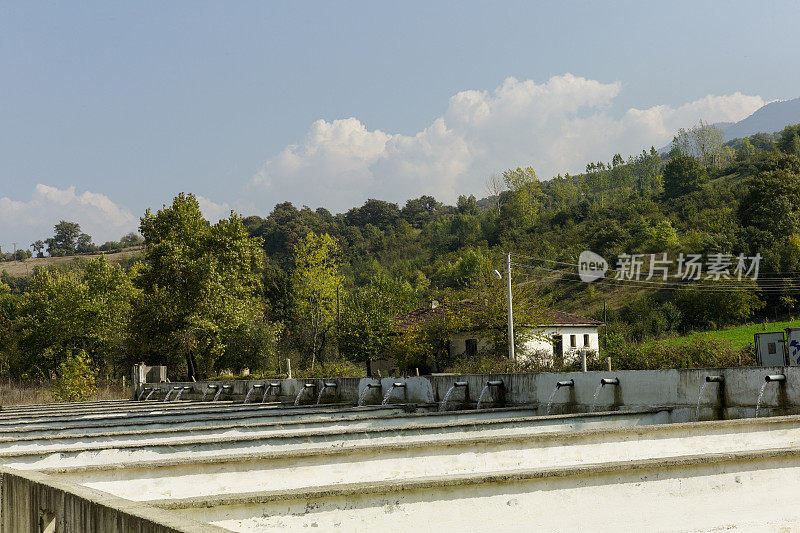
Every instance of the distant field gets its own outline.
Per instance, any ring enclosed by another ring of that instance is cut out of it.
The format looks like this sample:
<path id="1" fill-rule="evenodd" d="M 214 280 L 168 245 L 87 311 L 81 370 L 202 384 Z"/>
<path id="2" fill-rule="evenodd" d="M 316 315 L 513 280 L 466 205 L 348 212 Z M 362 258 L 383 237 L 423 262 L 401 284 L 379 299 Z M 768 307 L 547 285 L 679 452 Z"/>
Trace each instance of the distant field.
<path id="1" fill-rule="evenodd" d="M 800 320 L 793 321 L 771 322 L 748 325 L 725 329 L 712 331 L 697 332 L 686 336 L 681 337 L 669 338 L 657 341 L 662 344 L 671 345 L 680 345 L 699 340 L 727 340 L 737 347 L 744 347 L 753 342 L 755 333 L 770 331 L 781 331 L 790 327 L 800 327 Z"/>
<path id="2" fill-rule="evenodd" d="M 0 262 L 0 272 L 5 271 L 10 275 L 16 277 L 25 277 L 33 273 L 34 268 L 38 266 L 44 267 L 76 261 L 87 261 L 99 256 L 101 254 L 87 254 L 80 255 L 57 257 L 31 258 L 24 261 L 20 261 Z M 135 247 L 118 252 L 105 254 L 106 259 L 111 263 L 117 263 L 138 255 L 142 252 L 140 247 Z"/>

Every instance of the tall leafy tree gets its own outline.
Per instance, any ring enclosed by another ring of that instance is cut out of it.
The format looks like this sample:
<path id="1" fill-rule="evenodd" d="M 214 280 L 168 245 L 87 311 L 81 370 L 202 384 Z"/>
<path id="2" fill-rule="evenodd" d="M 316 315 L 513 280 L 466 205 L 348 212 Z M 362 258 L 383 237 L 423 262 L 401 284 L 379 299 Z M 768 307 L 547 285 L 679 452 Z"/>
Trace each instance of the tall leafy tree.
<path id="1" fill-rule="evenodd" d="M 322 353 L 328 333 L 335 320 L 337 297 L 337 292 L 342 282 L 338 264 L 338 243 L 336 239 L 327 234 L 318 234 L 310 232 L 296 244 L 294 251 L 294 268 L 291 279 L 294 292 L 299 320 L 307 332 L 312 371 Z"/>
<path id="2" fill-rule="evenodd" d="M 203 218 L 197 200 L 193 195 L 180 193 L 170 206 L 165 206 L 155 214 L 148 210 L 141 219 L 140 232 L 144 239 L 144 260 L 135 281 L 141 292 L 133 319 L 132 335 L 138 351 L 149 361 L 180 367 L 184 359 L 190 379 L 212 370 L 226 349 L 225 338 L 231 332 L 254 322 L 263 321 L 263 305 L 257 296 L 260 290 L 259 270 L 262 262 L 261 240 L 249 236 L 239 216 L 234 213 L 212 225 Z"/>
<path id="3" fill-rule="evenodd" d="M 95 366 L 109 372 L 123 361 L 128 326 L 135 290 L 127 273 L 120 267 L 110 265 L 103 256 L 89 262 L 83 271 L 44 269 L 35 273 L 18 309 L 19 318 L 17 325 L 21 358 L 16 362 L 17 372 L 48 377 L 71 352 L 83 351 L 91 358 Z"/>
<path id="4" fill-rule="evenodd" d="M 55 231 L 54 236 L 46 240 L 49 255 L 56 256 L 70 255 L 75 253 L 78 239 L 81 234 L 81 229 L 78 223 L 61 220 L 61 221 L 53 227 Z"/>

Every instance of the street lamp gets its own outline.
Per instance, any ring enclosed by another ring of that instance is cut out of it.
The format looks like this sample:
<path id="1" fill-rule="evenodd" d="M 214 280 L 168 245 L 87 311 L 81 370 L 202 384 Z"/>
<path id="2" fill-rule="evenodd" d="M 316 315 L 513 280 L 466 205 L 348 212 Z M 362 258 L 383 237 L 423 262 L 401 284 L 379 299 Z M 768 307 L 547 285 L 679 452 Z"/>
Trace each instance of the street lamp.
<path id="1" fill-rule="evenodd" d="M 508 349 L 509 357 L 516 368 L 516 362 L 514 342 L 513 311 L 511 272 L 511 253 L 506 253 L 506 271 L 507 291 L 508 335 Z M 502 279 L 502 274 L 496 269 L 491 272 L 497 279 Z"/>

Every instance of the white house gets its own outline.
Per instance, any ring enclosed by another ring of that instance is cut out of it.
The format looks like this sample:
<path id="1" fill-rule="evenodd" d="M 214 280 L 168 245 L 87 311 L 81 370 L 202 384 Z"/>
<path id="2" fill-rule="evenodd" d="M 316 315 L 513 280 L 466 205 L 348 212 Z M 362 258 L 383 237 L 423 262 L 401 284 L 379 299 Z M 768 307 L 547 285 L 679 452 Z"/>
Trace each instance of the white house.
<path id="1" fill-rule="evenodd" d="M 598 329 L 603 323 L 593 319 L 552 309 L 545 309 L 542 315 L 538 317 L 538 324 L 524 327 L 518 326 L 516 333 L 526 338 L 523 349 L 517 351 L 519 357 L 537 357 L 543 363 L 565 362 L 578 357 L 582 351 L 599 351 L 599 340 Z M 478 329 L 471 329 L 454 335 L 446 340 L 450 356 L 469 355 L 491 349 L 491 336 Z M 433 301 L 431 305 L 417 309 L 397 318 L 400 323 L 406 325 L 423 322 L 444 312 L 446 308 Z M 455 305 L 474 305 L 474 302 L 464 301 Z"/>

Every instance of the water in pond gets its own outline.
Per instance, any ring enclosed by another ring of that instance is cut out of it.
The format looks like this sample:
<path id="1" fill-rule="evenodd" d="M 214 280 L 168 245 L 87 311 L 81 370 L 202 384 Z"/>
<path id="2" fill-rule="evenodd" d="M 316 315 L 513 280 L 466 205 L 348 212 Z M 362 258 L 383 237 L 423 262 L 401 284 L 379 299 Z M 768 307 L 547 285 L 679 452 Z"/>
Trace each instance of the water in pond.
<path id="1" fill-rule="evenodd" d="M 557 383 L 556 385 L 552 391 L 550 396 L 548 400 L 546 411 L 546 415 L 550 415 L 551 407 L 554 397 L 560 388 Z"/>
<path id="2" fill-rule="evenodd" d="M 483 397 L 488 390 L 490 385 L 486 384 L 482 389 L 477 402 L 476 409 L 480 409 Z"/>
<path id="3" fill-rule="evenodd" d="M 446 411 L 447 404 L 452 393 L 456 387 L 454 385 L 449 388 L 444 397 L 440 405 L 439 410 L 441 412 Z"/>
<path id="4" fill-rule="evenodd" d="M 371 388 L 369 386 L 365 386 L 361 391 L 359 395 L 358 400 L 357 406 L 362 406 L 366 396 Z"/>
<path id="5" fill-rule="evenodd" d="M 246 404 L 249 402 L 250 397 L 252 393 L 255 389 L 255 386 L 251 386 L 248 390 L 248 391 L 244 400 L 243 403 Z"/>
<path id="6" fill-rule="evenodd" d="M 603 387 L 603 383 L 601 382 L 597 387 L 594 393 L 589 413 L 594 412 L 594 411 L 599 394 Z"/>
<path id="7" fill-rule="evenodd" d="M 220 397 L 223 391 L 223 387 L 221 385 L 217 390 L 217 391 L 212 401 L 212 402 L 216 402 Z"/>
<path id="8" fill-rule="evenodd" d="M 762 385 L 759 392 L 756 405 L 755 413 L 755 417 L 758 417 L 759 409 L 760 409 L 760 405 L 762 401 L 766 386 L 770 383 L 766 381 L 765 381 Z"/>
<path id="9" fill-rule="evenodd" d="M 708 382 L 703 382 L 703 383 L 700 388 L 697 402 L 696 413 L 696 421 L 699 421 L 699 414 L 700 406 L 703 395 L 705 389 L 708 384 Z"/>
<path id="10" fill-rule="evenodd" d="M 386 405 L 392 393 L 395 388 L 394 384 L 392 384 L 383 398 L 382 401 L 381 405 Z"/>

